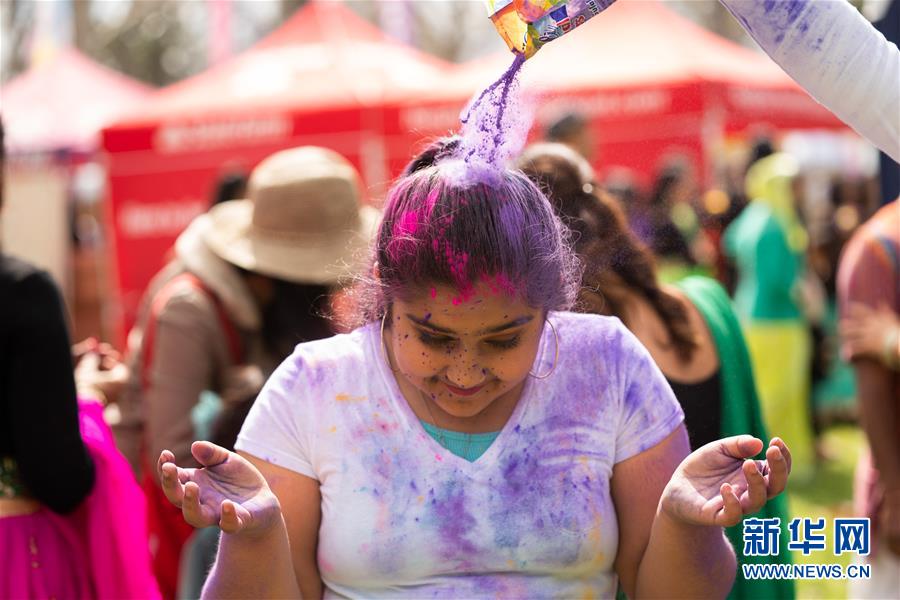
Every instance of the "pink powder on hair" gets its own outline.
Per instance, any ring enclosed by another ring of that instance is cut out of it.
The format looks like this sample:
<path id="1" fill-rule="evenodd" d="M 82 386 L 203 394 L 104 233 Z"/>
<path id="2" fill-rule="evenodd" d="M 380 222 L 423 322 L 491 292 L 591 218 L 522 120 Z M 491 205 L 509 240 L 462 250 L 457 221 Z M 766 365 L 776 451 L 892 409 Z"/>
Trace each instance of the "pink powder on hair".
<path id="1" fill-rule="evenodd" d="M 431 213 L 438 198 L 441 190 L 439 188 L 435 188 L 430 192 L 426 198 L 424 205 L 424 215 L 426 218 L 430 217 Z"/>
<path id="2" fill-rule="evenodd" d="M 492 294 L 497 295 L 502 293 L 508 296 L 515 296 L 517 292 L 517 289 L 514 283 L 505 274 L 499 273 L 493 276 L 485 274 L 482 275 L 481 280 L 490 290 Z"/>
<path id="3" fill-rule="evenodd" d="M 495 278 L 497 285 L 503 292 L 509 295 L 514 295 L 517 289 L 515 284 L 505 275 L 501 273 L 498 273 Z"/>
<path id="4" fill-rule="evenodd" d="M 393 234 L 398 237 L 401 236 L 414 235 L 418 229 L 419 223 L 419 216 L 418 211 L 406 211 L 395 224 Z"/>
<path id="5" fill-rule="evenodd" d="M 409 251 L 410 245 L 415 243 L 413 237 L 419 228 L 420 222 L 419 211 L 405 211 L 394 224 L 392 230 L 393 239 L 389 243 L 386 250 L 393 260 L 395 260 L 404 253 Z"/>

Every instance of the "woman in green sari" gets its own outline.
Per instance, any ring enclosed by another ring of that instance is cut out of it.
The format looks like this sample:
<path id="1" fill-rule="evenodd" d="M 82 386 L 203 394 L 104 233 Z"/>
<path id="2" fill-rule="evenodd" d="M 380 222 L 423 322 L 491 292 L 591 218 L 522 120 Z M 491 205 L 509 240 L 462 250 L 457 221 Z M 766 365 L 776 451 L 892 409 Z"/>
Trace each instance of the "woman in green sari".
<path id="1" fill-rule="evenodd" d="M 693 275 L 672 286 L 660 286 L 652 256 L 628 228 L 623 211 L 613 199 L 593 186 L 593 172 L 584 159 L 560 144 L 537 144 L 526 150 L 517 165 L 543 189 L 554 207 L 573 231 L 576 251 L 584 262 L 583 284 L 578 306 L 581 311 L 618 316 L 649 351 L 674 390 L 683 408 L 692 450 L 724 436 L 747 433 L 767 440 L 768 433 L 762 419 L 749 354 L 728 296 L 715 280 Z M 795 597 L 791 580 L 746 580 L 740 568 L 730 599 L 782 599 Z M 790 563 L 786 526 L 783 527 L 777 556 L 743 557 L 742 525 L 727 529 L 727 535 L 736 549 L 739 563 Z M 780 517 L 786 525 L 786 502 L 783 497 L 770 500 L 760 518 Z"/>

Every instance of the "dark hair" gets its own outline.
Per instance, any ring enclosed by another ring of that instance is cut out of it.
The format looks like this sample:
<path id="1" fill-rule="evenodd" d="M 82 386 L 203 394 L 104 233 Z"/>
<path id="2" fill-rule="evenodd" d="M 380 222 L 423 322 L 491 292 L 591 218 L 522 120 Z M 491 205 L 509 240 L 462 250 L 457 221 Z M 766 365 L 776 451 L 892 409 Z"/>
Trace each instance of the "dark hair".
<path id="1" fill-rule="evenodd" d="M 378 267 L 378 280 L 363 281 L 359 320 L 365 322 L 380 319 L 394 299 L 415 292 L 428 292 L 428 286 L 443 284 L 456 288 L 459 301 L 465 301 L 478 283 L 488 285 L 493 291 L 519 297 L 530 306 L 551 310 L 569 309 L 575 298 L 580 280 L 579 264 L 566 239 L 567 230 L 555 215 L 547 200 L 537 187 L 520 173 L 508 170 L 499 171 L 496 183 L 459 183 L 455 176 L 466 167 L 454 159 L 441 160 L 454 138 L 437 141 L 411 162 L 406 174 L 397 180 L 389 193 L 382 221 L 375 242 L 373 259 Z"/>
<path id="2" fill-rule="evenodd" d="M 668 206 L 668 198 L 674 188 L 687 176 L 689 167 L 684 160 L 675 159 L 671 159 L 662 166 L 657 173 L 653 184 L 650 199 L 651 206 Z"/>
<path id="3" fill-rule="evenodd" d="M 332 319 L 330 313 L 330 289 L 327 285 L 296 283 L 257 273 L 236 266 L 232 266 L 245 280 L 254 277 L 268 279 L 273 287 L 271 300 L 264 306 L 260 307 L 261 313 L 260 337 L 264 348 L 270 357 L 280 362 L 289 355 L 297 344 L 324 338 L 333 335 Z"/>
<path id="4" fill-rule="evenodd" d="M 329 313 L 330 288 L 322 285 L 294 283 L 275 278 L 268 278 L 273 282 L 274 289 L 271 301 L 262 308 L 262 321 L 260 332 L 263 347 L 271 359 L 277 364 L 287 358 L 297 344 L 329 337 L 334 333 Z M 229 399 L 211 425 L 209 441 L 232 450 L 240 430 L 256 398 L 257 391 L 253 391 L 242 397 Z M 254 276 L 251 272 L 237 268 L 245 277 Z M 256 273 L 257 277 L 268 277 Z"/>
<path id="5" fill-rule="evenodd" d="M 753 141 L 751 145 L 746 166 L 748 168 L 758 161 L 775 153 L 775 149 L 774 144 L 769 136 L 758 136 Z"/>
<path id="6" fill-rule="evenodd" d="M 575 113 L 567 113 L 549 125 L 546 131 L 546 139 L 550 141 L 565 141 L 569 139 L 587 126 L 587 121 L 581 114 Z"/>
<path id="7" fill-rule="evenodd" d="M 403 172 L 403 176 L 408 176 L 425 168 L 433 166 L 439 161 L 448 157 L 452 154 L 459 148 L 462 138 L 458 135 L 454 135 L 435 139 L 407 164 Z"/>
<path id="8" fill-rule="evenodd" d="M 211 206 L 213 206 L 227 201 L 244 198 L 246 192 L 248 180 L 246 176 L 242 173 L 234 172 L 229 172 L 222 175 L 216 182 L 211 201 Z"/>
<path id="9" fill-rule="evenodd" d="M 281 360 L 290 354 L 296 344 L 328 337 L 333 334 L 332 325 L 329 315 L 329 306 L 330 290 L 327 286 L 312 284 L 302 284 L 273 279 L 275 289 L 272 299 L 262 310 L 262 324 L 260 333 L 265 347 L 274 356 Z"/>
<path id="10" fill-rule="evenodd" d="M 662 319 L 681 360 L 688 361 L 697 347 L 695 336 L 689 324 L 687 311 L 679 300 L 665 293 L 658 285 L 653 254 L 630 232 L 622 209 L 613 198 L 585 179 L 579 167 L 568 152 L 556 152 L 551 148 L 544 152 L 526 152 L 518 165 L 527 176 L 540 186 L 550 200 L 553 207 L 575 234 L 575 249 L 585 266 L 583 285 L 579 298 L 579 309 L 589 312 L 608 312 L 621 317 L 624 309 L 609 297 L 598 297 L 598 292 L 602 294 L 604 275 L 611 272 L 650 303 Z"/>

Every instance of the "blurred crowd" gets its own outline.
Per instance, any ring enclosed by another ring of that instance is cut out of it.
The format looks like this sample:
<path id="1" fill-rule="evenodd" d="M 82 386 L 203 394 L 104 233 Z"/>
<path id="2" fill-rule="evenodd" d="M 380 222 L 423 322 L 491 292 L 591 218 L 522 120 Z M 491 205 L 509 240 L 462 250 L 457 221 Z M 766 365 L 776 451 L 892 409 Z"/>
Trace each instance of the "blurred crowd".
<path id="1" fill-rule="evenodd" d="M 45 274 L 3 255 L 4 314 L 3 344 L 0 523 L 18 519 L 21 529 L 1 528 L 0 562 L 9 575 L 25 552 L 30 580 L 4 576 L 0 597 L 27 596 L 45 584 L 47 571 L 75 583 L 60 596 L 88 596 L 90 587 L 110 593 L 197 598 L 216 553 L 217 529 L 194 530 L 161 492 L 156 464 L 162 450 L 171 450 L 178 465 L 196 464 L 190 448 L 195 440 L 210 440 L 230 450 L 262 384 L 296 344 L 347 331 L 348 275 L 358 269 L 366 245 L 345 233 L 371 231 L 379 215 L 361 199 L 358 176 L 348 161 L 327 149 L 308 147 L 280 151 L 257 166 L 248 178 L 231 173 L 218 182 L 211 207 L 182 233 L 162 270 L 148 288 L 127 348 L 115 349 L 91 339 L 74 346 L 71 355 L 60 298 Z M 808 480 L 830 452 L 819 436 L 826 424 L 863 418 L 877 463 L 896 424 L 874 425 L 883 415 L 896 415 L 900 291 L 897 265 L 900 230 L 897 201 L 885 205 L 868 181 L 835 177 L 826 196 L 811 198 L 797 159 L 779 149 L 776 140 L 760 138 L 747 145 L 745 166 L 709 188 L 692 163 L 678 156 L 661 165 L 650 187 L 640 187 L 624 169 L 604 169 L 606 180 L 595 177 L 586 120 L 573 113 L 546 131 L 546 142 L 527 148 L 516 165 L 539 184 L 569 227 L 585 270 L 578 310 L 618 316 L 650 351 L 684 408 L 692 449 L 729 434 L 750 433 L 764 439 L 775 430 L 792 448 L 794 481 Z M 860 512 L 881 520 L 897 553 L 899 489 L 879 487 L 868 453 L 860 470 Z M 109 555 L 129 553 L 116 567 L 97 568 L 101 536 Z M 771 502 L 771 514 L 785 516 L 785 506 Z"/>

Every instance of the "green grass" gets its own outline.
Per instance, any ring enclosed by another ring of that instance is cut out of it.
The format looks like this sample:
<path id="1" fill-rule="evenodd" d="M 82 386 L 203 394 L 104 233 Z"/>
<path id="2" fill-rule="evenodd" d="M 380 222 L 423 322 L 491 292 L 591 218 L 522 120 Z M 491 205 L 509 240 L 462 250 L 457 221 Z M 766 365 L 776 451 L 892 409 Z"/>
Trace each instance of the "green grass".
<path id="1" fill-rule="evenodd" d="M 845 568 L 850 562 L 850 554 L 834 557 L 831 529 L 834 517 L 854 517 L 852 507 L 853 476 L 860 450 L 864 447 L 864 435 L 856 426 L 841 425 L 828 428 L 823 434 L 823 446 L 830 458 L 819 465 L 814 477 L 808 482 L 796 485 L 789 485 L 789 508 L 791 517 L 825 517 L 827 525 L 826 531 L 827 549 L 805 556 L 800 552 L 793 552 L 795 563 L 841 564 Z M 797 580 L 797 596 L 801 599 L 847 599 L 846 580 Z"/>

